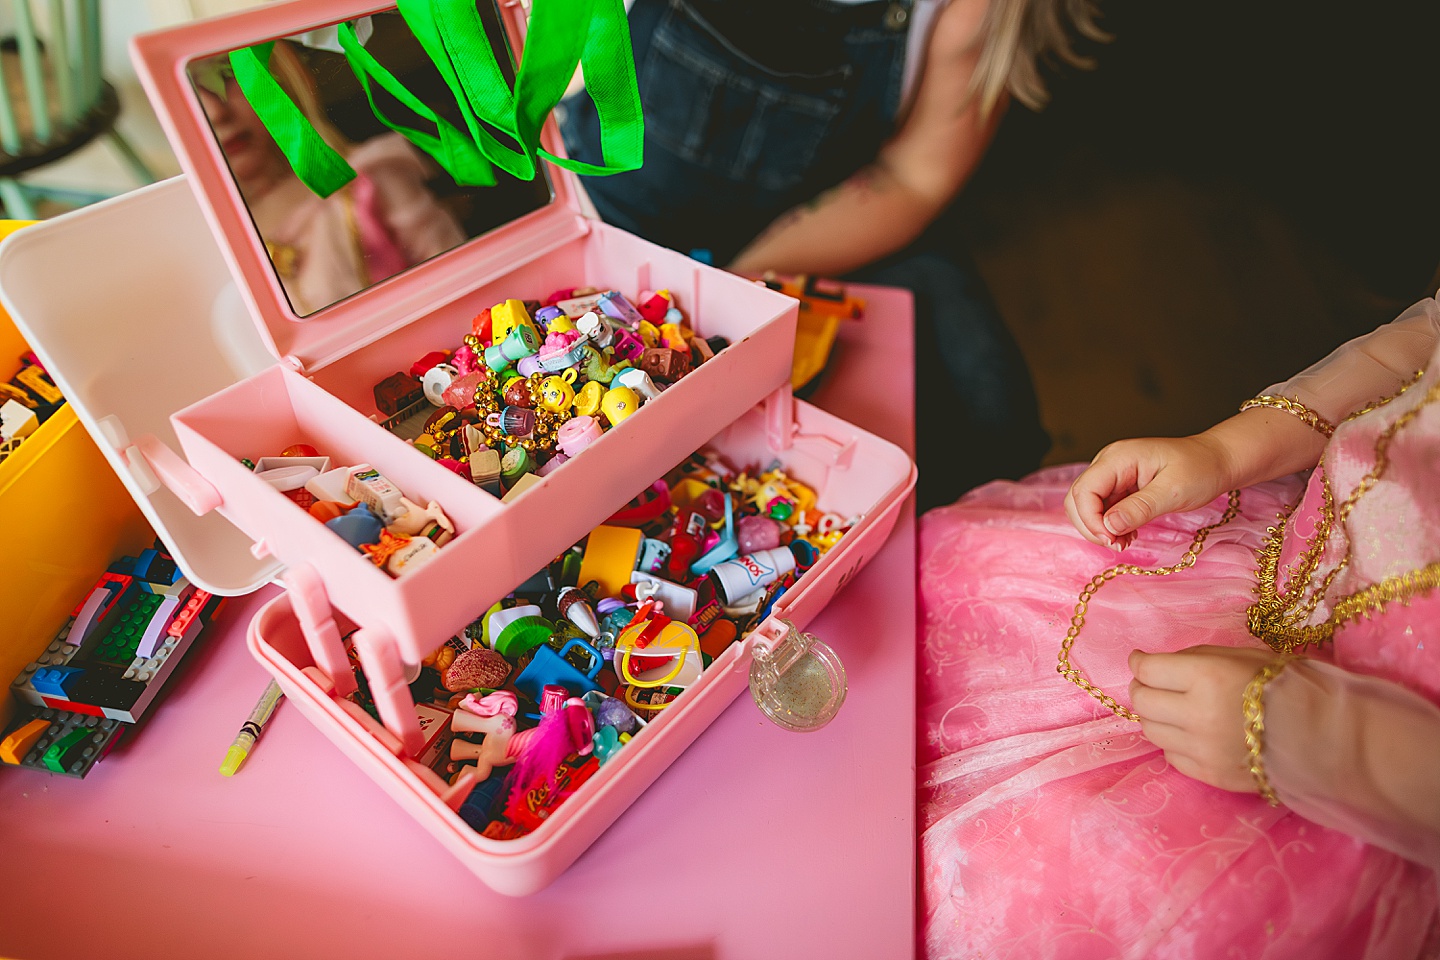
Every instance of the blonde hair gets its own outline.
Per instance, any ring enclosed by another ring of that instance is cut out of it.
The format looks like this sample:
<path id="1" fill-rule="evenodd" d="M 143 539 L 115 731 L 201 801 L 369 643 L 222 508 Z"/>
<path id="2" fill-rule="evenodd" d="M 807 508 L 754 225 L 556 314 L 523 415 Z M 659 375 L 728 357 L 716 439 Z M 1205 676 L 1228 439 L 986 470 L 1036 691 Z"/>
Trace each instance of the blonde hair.
<path id="1" fill-rule="evenodd" d="M 282 89 L 288 94 L 324 141 L 340 155 L 345 156 L 356 146 L 331 121 L 324 107 L 319 94 L 317 80 L 295 46 L 289 40 L 281 39 L 274 44 L 269 61 L 269 69 Z"/>
<path id="2" fill-rule="evenodd" d="M 990 0 L 980 31 L 981 52 L 968 96 L 979 98 L 982 113 L 988 115 L 1006 92 L 1032 110 L 1042 109 L 1049 100 L 1049 94 L 1041 74 L 1041 62 L 1060 62 L 1083 69 L 1094 67 L 1093 59 L 1076 53 L 1072 43 L 1072 31 L 1096 42 L 1108 42 L 1112 37 L 1097 25 L 1098 8 L 1092 0 Z"/>

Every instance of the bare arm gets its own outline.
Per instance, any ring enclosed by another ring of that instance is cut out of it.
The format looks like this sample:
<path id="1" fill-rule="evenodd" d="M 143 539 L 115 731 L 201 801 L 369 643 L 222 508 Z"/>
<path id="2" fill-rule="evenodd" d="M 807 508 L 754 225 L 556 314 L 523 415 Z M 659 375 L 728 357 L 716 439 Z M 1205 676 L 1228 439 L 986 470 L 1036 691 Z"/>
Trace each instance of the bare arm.
<path id="1" fill-rule="evenodd" d="M 988 116 L 982 116 L 977 98 L 961 107 L 979 58 L 980 44 L 976 42 L 988 0 L 953 0 L 938 16 L 928 47 L 927 58 L 912 107 L 896 135 L 883 146 L 875 161 L 835 188 L 783 215 L 737 256 L 729 268 L 742 273 L 773 271 L 841 275 L 900 249 L 918 237 L 955 197 L 983 156 L 1005 107 L 1003 102 Z"/>
<path id="2" fill-rule="evenodd" d="M 1241 488 L 1316 466 L 1325 447 L 1325 437 L 1287 412 L 1262 406 L 1238 414 L 1200 434 L 1187 438 L 1123 440 L 1105 447 L 1067 493 L 1065 504 L 1069 516 L 1085 538 L 1117 549 L 1126 546 L 1137 528 L 1162 514 L 1197 508 L 1229 489 Z M 1334 425 L 1370 401 L 1392 395 L 1426 363 L 1440 341 L 1440 304 L 1428 299 L 1407 310 L 1400 318 L 1348 343 L 1288 381 L 1268 387 L 1263 393 L 1298 401 Z"/>

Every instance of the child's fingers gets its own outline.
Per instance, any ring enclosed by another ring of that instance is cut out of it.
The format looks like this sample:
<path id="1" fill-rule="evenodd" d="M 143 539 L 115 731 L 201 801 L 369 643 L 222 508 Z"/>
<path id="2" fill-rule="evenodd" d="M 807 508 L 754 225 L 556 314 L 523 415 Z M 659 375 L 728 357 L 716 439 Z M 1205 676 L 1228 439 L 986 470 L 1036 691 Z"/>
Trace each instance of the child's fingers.
<path id="1" fill-rule="evenodd" d="M 1194 680 L 1194 658 L 1184 653 L 1148 653 L 1135 649 L 1129 656 L 1128 664 L 1135 679 L 1145 686 L 1161 690 L 1183 692 L 1191 688 Z"/>
<path id="2" fill-rule="evenodd" d="M 1064 498 L 1064 509 L 1067 517 L 1081 535 L 1091 542 L 1108 547 L 1113 546 L 1114 540 L 1104 529 L 1102 520 L 1103 508 L 1103 501 L 1091 494 L 1081 494 L 1078 499 L 1073 485 Z"/>
<path id="3" fill-rule="evenodd" d="M 1109 546 L 1115 545 L 1116 539 L 1105 527 L 1103 517 L 1109 504 L 1133 488 L 1135 483 L 1135 465 L 1109 458 L 1103 450 L 1094 463 L 1074 481 L 1065 498 L 1066 511 L 1078 530 L 1094 542 Z"/>
<path id="4" fill-rule="evenodd" d="M 1180 754 L 1185 752 L 1190 736 L 1184 728 L 1158 721 L 1148 720 L 1142 717 L 1140 724 L 1142 732 L 1146 739 L 1166 753 L 1167 759 L 1173 763 L 1172 754 Z"/>
<path id="5" fill-rule="evenodd" d="M 1186 694 L 1174 691 L 1148 686 L 1138 680 L 1132 680 L 1129 690 L 1132 710 L 1143 720 L 1158 722 L 1183 728 L 1191 725 L 1187 722 L 1193 713 Z"/>
<path id="6" fill-rule="evenodd" d="M 1162 473 L 1152 480 L 1111 507 L 1104 513 L 1102 523 L 1105 530 L 1112 536 L 1118 538 L 1136 530 L 1157 517 L 1175 510 L 1183 503 L 1183 492 Z"/>

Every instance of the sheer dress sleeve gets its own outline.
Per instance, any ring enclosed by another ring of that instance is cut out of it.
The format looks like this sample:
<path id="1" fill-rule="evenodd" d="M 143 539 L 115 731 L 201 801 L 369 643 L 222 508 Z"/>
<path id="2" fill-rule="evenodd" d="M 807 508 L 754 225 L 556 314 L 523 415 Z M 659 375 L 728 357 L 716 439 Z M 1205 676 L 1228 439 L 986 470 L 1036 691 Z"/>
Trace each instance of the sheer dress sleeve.
<path id="1" fill-rule="evenodd" d="M 1345 343 L 1323 359 L 1290 379 L 1267 388 L 1263 393 L 1297 400 L 1334 424 L 1374 400 L 1392 395 L 1428 362 L 1440 341 L 1440 305 L 1432 298 L 1416 304 L 1395 320 L 1368 334 Z"/>
<path id="2" fill-rule="evenodd" d="M 1440 872 L 1440 707 L 1403 686 L 1313 660 L 1291 662 L 1265 689 L 1265 727 L 1262 759 L 1271 784 L 1280 800 L 1296 813 L 1312 821 L 1339 830 Z"/>

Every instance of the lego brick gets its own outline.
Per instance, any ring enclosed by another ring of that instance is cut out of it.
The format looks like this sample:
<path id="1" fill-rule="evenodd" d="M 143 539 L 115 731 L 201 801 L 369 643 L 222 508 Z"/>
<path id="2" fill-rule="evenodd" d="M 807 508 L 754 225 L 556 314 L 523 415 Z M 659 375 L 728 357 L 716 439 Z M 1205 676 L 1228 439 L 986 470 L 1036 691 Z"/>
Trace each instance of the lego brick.
<path id="1" fill-rule="evenodd" d="M 205 591 L 197 590 L 185 603 L 176 614 L 168 626 L 166 632 L 170 635 L 176 637 L 183 637 L 187 635 L 189 627 L 198 619 L 213 596 Z"/>
<path id="2" fill-rule="evenodd" d="M 158 550 L 152 548 L 142 551 L 135 559 L 132 568 L 133 575 L 144 580 L 149 580 L 148 573 L 151 566 L 160 555 Z"/>
<path id="3" fill-rule="evenodd" d="M 104 716 L 127 723 L 136 722 L 149 707 L 182 657 L 226 599 L 205 594 L 206 599 L 187 626 L 184 637 L 172 637 L 160 648 L 155 657 L 142 662 L 137 660 L 126 671 L 123 683 L 134 683 L 143 689 L 130 705 L 104 704 Z M 197 597 L 203 593 L 197 590 Z"/>
<path id="4" fill-rule="evenodd" d="M 146 684 L 137 681 L 124 679 L 120 670 L 108 665 L 97 666 L 86 671 L 70 688 L 70 699 L 75 702 L 123 710 L 131 709 L 146 691 Z"/>
<path id="5" fill-rule="evenodd" d="M 82 703 L 78 703 L 71 700 L 43 697 L 41 705 L 54 709 L 65 710 L 76 713 L 101 717 L 106 716 L 105 710 L 100 707 Z"/>
<path id="6" fill-rule="evenodd" d="M 70 731 L 51 744 L 42 757 L 42 762 L 53 772 L 64 772 L 70 764 L 70 754 L 82 741 L 86 741 L 89 735 L 86 729 L 82 727 Z"/>
<path id="7" fill-rule="evenodd" d="M 134 579 L 127 576 L 121 577 L 107 573 L 73 613 L 72 635 L 76 645 L 83 645 L 86 640 L 113 610 L 117 602 Z"/>
<path id="8" fill-rule="evenodd" d="M 84 672 L 78 668 L 67 666 L 47 666 L 36 670 L 30 678 L 31 685 L 40 695 L 61 699 L 71 699 L 68 691 Z"/>
<path id="9" fill-rule="evenodd" d="M 181 597 L 163 597 L 157 605 L 153 615 L 145 626 L 134 652 L 136 658 L 151 658 L 168 635 L 167 629 L 173 618 L 173 613 L 181 604 Z"/>
<path id="10" fill-rule="evenodd" d="M 43 703 L 43 695 L 33 687 L 31 680 L 36 672 L 44 667 L 62 666 L 68 664 L 78 652 L 78 648 L 68 642 L 71 624 L 67 622 L 47 648 L 40 656 L 25 667 L 12 683 L 12 693 L 18 701 L 39 706 Z"/>
<path id="11" fill-rule="evenodd" d="M 165 553 L 161 553 L 148 567 L 145 578 L 150 583 L 160 585 L 173 585 L 182 579 L 181 571 L 175 561 Z"/>
<path id="12" fill-rule="evenodd" d="M 103 663 L 126 664 L 133 660 L 149 623 L 157 616 L 158 609 L 166 598 L 154 594 L 137 592 L 131 602 L 102 627 L 104 631 L 91 655 L 92 659 Z"/>
<path id="13" fill-rule="evenodd" d="M 24 724 L 0 741 L 0 761 L 17 766 L 51 724 L 48 720 L 35 719 Z"/>
<path id="14" fill-rule="evenodd" d="M 38 721 L 46 725 L 23 753 L 18 753 L 16 765 L 76 777 L 84 777 L 95 764 L 106 755 L 126 729 L 125 725 L 113 720 L 49 708 L 23 710 L 18 719 L 17 732 Z M 47 765 L 45 758 L 57 744 L 69 742 L 55 753 L 54 762 L 60 769 Z"/>

